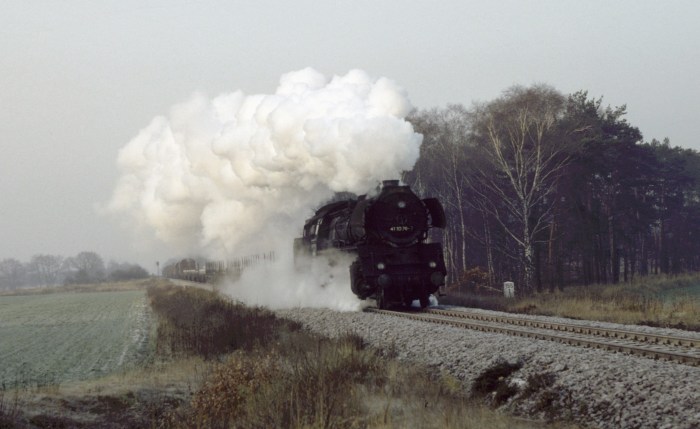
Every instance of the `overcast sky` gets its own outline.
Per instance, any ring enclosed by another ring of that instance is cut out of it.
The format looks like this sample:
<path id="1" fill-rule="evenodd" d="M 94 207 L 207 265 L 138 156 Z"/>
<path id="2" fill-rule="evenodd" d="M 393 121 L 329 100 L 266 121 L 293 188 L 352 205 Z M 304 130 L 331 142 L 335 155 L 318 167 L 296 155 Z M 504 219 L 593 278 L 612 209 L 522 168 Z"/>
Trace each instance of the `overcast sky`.
<path id="1" fill-rule="evenodd" d="M 642 131 L 645 140 L 669 138 L 674 145 L 700 150 L 696 128 L 700 106 L 700 1 L 380 1 L 208 1 L 162 0 L 69 1 L 3 0 L 0 13 L 0 259 L 14 257 L 27 262 L 33 254 L 45 253 L 72 256 L 83 250 L 97 251 L 105 258 L 140 263 L 152 271 L 156 262 L 172 257 L 165 246 L 146 247 L 97 209 L 109 201 L 119 174 L 116 164 L 118 151 L 156 116 L 166 114 L 172 106 L 201 91 L 211 97 L 239 89 L 248 94 L 274 92 L 282 74 L 310 66 L 329 77 L 360 68 L 375 77 L 388 77 L 406 89 L 413 105 L 419 109 L 492 100 L 513 84 L 548 83 L 565 94 L 584 89 L 611 106 L 628 105 L 628 120 Z"/>

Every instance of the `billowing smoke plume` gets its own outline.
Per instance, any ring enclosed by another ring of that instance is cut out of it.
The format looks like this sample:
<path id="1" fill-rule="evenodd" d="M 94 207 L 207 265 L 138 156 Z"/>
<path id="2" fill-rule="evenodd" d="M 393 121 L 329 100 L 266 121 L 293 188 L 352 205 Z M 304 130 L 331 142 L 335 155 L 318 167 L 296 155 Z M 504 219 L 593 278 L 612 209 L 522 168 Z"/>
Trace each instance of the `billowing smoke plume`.
<path id="1" fill-rule="evenodd" d="M 338 191 L 364 193 L 374 188 L 382 179 L 397 178 L 400 172 L 413 166 L 418 156 L 421 138 L 403 118 L 411 107 L 403 90 L 386 78 L 373 79 L 359 69 L 328 79 L 312 68 L 284 74 L 276 91 L 268 95 L 245 95 L 241 90 L 210 99 L 200 94 L 170 109 L 169 115 L 157 117 L 120 151 L 118 161 L 121 175 L 109 205 L 109 211 L 130 216 L 132 225 L 153 231 L 157 238 L 183 253 L 203 253 L 213 259 L 223 259 L 265 251 L 291 248 L 293 237 L 300 234 L 303 222 L 317 206 Z"/>

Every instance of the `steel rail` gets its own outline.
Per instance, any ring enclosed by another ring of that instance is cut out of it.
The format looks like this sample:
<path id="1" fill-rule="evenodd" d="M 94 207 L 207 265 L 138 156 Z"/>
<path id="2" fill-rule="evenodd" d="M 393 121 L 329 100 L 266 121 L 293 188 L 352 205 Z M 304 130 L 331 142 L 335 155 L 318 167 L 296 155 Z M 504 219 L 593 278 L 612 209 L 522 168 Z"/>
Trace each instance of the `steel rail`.
<path id="1" fill-rule="evenodd" d="M 655 359 L 661 359 L 700 367 L 700 351 L 693 349 L 667 344 L 651 344 L 617 338 L 596 336 L 583 332 L 577 332 L 563 331 L 544 327 L 522 326 L 504 322 L 478 320 L 461 317 L 456 317 L 450 314 L 436 314 L 432 311 L 424 312 L 402 312 L 369 308 L 366 311 L 387 315 L 481 331 L 496 333 L 503 333 L 515 336 L 547 340 L 567 344 L 627 353 Z"/>
<path id="2" fill-rule="evenodd" d="M 632 331 L 621 328 L 608 328 L 589 326 L 582 324 L 567 322 L 556 322 L 525 318 L 515 316 L 497 315 L 492 315 L 460 310 L 426 309 L 426 313 L 443 315 L 453 317 L 464 318 L 485 321 L 491 321 L 516 325 L 578 333 L 597 336 L 621 339 L 627 339 L 641 342 L 682 346 L 692 348 L 700 348 L 700 339 L 675 335 L 657 334 Z"/>

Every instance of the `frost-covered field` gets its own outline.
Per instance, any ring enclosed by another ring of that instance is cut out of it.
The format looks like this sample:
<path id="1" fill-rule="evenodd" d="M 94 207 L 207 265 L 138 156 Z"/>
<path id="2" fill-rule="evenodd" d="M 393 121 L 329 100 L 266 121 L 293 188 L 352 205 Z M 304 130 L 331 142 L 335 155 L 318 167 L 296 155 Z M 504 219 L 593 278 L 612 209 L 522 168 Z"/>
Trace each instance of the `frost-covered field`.
<path id="1" fill-rule="evenodd" d="M 150 335 L 152 316 L 144 291 L 118 291 L 113 292 L 55 293 L 43 295 L 11 296 L 0 296 L 0 389 L 24 386 L 47 386 L 69 381 L 89 379 L 139 365 L 151 357 Z"/>

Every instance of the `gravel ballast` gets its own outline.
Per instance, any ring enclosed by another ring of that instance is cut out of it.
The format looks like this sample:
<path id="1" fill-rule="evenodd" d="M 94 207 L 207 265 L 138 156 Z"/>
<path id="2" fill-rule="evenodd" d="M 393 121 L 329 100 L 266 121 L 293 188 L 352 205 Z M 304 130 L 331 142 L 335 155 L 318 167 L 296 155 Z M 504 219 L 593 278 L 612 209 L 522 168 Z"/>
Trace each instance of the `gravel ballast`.
<path id="1" fill-rule="evenodd" d="M 624 354 L 564 345 L 558 343 L 462 329 L 365 312 L 341 312 L 325 309 L 306 309 L 277 310 L 277 315 L 302 323 L 308 330 L 327 336 L 336 337 L 351 333 L 359 335 L 371 346 L 392 350 L 399 359 L 423 364 L 456 377 L 470 390 L 478 377 L 490 368 L 503 362 L 522 365 L 503 381 L 518 390 L 501 406 L 513 413 L 539 419 L 565 419 L 598 428 L 700 428 L 700 368 Z M 637 329 L 641 332 L 670 332 L 647 327 L 625 326 L 629 330 Z M 548 320 L 565 320 L 544 317 Z"/>

